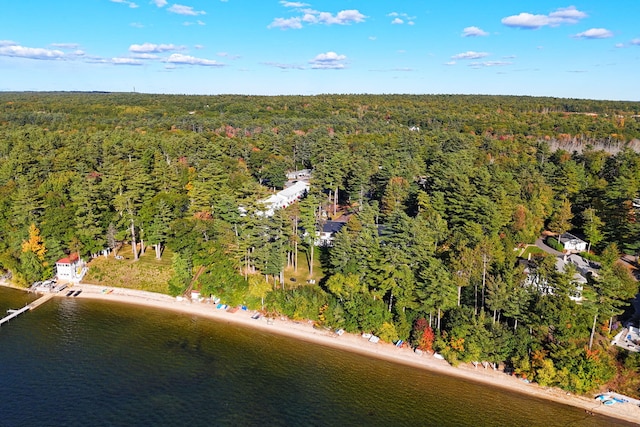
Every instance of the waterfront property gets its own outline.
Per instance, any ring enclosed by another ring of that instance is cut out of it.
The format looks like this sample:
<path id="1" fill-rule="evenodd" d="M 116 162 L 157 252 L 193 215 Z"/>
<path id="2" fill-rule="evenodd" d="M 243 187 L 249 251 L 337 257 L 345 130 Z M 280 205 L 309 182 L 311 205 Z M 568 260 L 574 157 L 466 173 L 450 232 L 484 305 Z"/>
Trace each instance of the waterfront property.
<path id="1" fill-rule="evenodd" d="M 56 276 L 59 281 L 62 281 L 78 283 L 83 278 L 87 271 L 86 263 L 74 252 L 67 257 L 62 258 L 56 262 Z"/>
<path id="2" fill-rule="evenodd" d="M 575 271 L 570 280 L 574 286 L 570 293 L 569 298 L 576 302 L 581 302 L 583 298 L 582 292 L 584 287 L 588 282 L 588 276 L 597 276 L 597 266 L 580 256 L 575 254 L 565 254 L 556 258 L 555 267 L 557 272 L 564 273 L 570 268 L 574 268 Z M 535 265 L 527 260 L 521 260 L 525 267 L 524 273 L 528 275 L 524 284 L 535 287 L 541 294 L 554 294 L 554 289 L 547 279 L 538 274 L 533 267 Z"/>

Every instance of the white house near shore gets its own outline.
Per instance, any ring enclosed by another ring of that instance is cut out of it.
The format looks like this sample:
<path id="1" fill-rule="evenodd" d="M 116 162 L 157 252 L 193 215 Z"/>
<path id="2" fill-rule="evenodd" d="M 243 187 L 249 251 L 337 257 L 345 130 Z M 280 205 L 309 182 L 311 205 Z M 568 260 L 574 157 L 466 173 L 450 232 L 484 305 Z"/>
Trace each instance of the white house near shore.
<path id="1" fill-rule="evenodd" d="M 73 282 L 80 282 L 86 273 L 87 269 L 85 262 L 76 255 L 78 254 L 74 253 L 66 257 L 61 259 L 56 262 L 56 276 L 58 281 Z"/>
<path id="2" fill-rule="evenodd" d="M 569 298 L 576 302 L 581 302 L 583 298 L 582 294 L 585 286 L 588 282 L 589 275 L 597 276 L 597 267 L 593 265 L 587 260 L 576 254 L 566 254 L 556 258 L 555 269 L 559 272 L 564 273 L 569 265 L 575 266 L 576 271 L 571 280 L 574 287 L 570 292 Z M 545 279 L 529 269 L 529 262 L 525 260 L 525 272 L 527 276 L 525 284 L 534 287 L 542 294 L 554 294 L 554 287 Z"/>

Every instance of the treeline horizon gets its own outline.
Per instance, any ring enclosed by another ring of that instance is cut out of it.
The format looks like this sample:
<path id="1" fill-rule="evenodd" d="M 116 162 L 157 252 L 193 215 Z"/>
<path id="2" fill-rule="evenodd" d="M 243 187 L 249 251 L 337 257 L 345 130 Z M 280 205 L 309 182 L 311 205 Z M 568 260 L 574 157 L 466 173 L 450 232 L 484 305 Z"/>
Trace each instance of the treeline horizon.
<path id="1" fill-rule="evenodd" d="M 75 251 L 86 257 L 123 244 L 153 246 L 158 259 L 170 248 L 173 273 L 166 292 L 177 295 L 195 285 L 205 295 L 216 294 L 231 304 L 240 304 L 353 332 L 372 332 L 386 341 L 403 340 L 420 349 L 440 351 L 450 363 L 477 361 L 500 363 L 529 379 L 584 394 L 606 384 L 629 394 L 640 395 L 640 357 L 608 345 L 639 286 L 618 260 L 622 253 L 637 255 L 640 249 L 640 230 L 634 200 L 640 193 L 640 103 L 519 96 L 467 95 L 315 95 L 311 96 L 163 95 L 130 93 L 4 92 L 0 94 L 0 267 L 24 285 L 50 277 L 55 260 Z M 556 271 L 554 257 L 533 253 L 531 271 L 554 291 L 545 293 L 529 285 L 518 255 L 546 230 L 554 233 L 573 232 L 588 241 L 592 250 L 588 257 L 601 265 L 597 277 L 590 277 L 581 305 L 571 300 L 575 270 Z M 258 202 L 285 185 L 287 170 L 313 169 L 309 196 L 272 217 L 241 214 L 238 207 L 259 210 Z M 314 249 L 314 234 L 324 221 L 342 213 L 350 217 L 330 248 Z M 299 268 L 318 283 L 286 282 L 283 278 Z"/>

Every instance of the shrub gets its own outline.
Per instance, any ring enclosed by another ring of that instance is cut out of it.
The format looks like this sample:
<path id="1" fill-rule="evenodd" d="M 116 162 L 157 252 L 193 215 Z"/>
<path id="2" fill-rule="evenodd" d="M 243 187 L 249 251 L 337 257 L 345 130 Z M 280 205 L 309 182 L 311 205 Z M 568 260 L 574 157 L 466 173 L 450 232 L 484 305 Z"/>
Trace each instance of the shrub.
<path id="1" fill-rule="evenodd" d="M 558 251 L 562 252 L 564 249 L 564 248 L 559 242 L 556 238 L 552 237 L 548 237 L 547 240 L 547 245 Z"/>

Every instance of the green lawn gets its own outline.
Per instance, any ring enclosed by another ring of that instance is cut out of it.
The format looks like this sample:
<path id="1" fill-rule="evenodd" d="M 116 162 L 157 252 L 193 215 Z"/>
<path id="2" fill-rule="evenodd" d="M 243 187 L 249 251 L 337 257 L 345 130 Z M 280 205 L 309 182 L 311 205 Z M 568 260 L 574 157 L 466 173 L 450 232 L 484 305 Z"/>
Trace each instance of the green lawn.
<path id="1" fill-rule="evenodd" d="M 321 251 L 316 247 L 314 251 L 314 256 L 313 275 L 309 275 L 309 268 L 307 260 L 308 256 L 304 247 L 299 247 L 298 260 L 298 267 L 296 272 L 293 268 L 286 268 L 284 272 L 285 280 L 285 285 L 287 288 L 296 287 L 306 284 L 308 280 L 315 280 L 316 285 L 325 276 L 321 266 L 320 257 Z"/>
<path id="2" fill-rule="evenodd" d="M 172 253 L 169 249 L 165 249 L 161 260 L 156 260 L 153 248 L 149 247 L 145 254 L 141 254 L 138 261 L 134 261 L 130 246 L 124 246 L 117 253 L 125 258 L 118 261 L 112 254 L 107 257 L 99 257 L 88 262 L 89 271 L 82 282 L 108 287 L 119 287 L 164 293 L 168 293 L 168 281 L 172 274 L 171 263 Z"/>
<path id="3" fill-rule="evenodd" d="M 520 255 L 520 257 L 524 259 L 528 259 L 529 255 L 533 256 L 541 254 L 545 254 L 543 250 L 534 245 L 529 245 L 524 249 Z"/>

